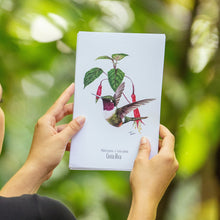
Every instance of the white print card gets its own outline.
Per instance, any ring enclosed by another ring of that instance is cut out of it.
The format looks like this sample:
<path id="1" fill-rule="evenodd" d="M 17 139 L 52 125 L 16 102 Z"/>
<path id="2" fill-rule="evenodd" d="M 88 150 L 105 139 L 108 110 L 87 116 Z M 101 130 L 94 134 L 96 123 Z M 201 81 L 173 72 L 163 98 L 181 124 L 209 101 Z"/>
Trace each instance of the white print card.
<path id="1" fill-rule="evenodd" d="M 158 153 L 158 146 L 162 81 L 164 60 L 165 44 L 165 34 L 110 33 L 86 32 L 79 32 L 77 39 L 77 47 L 75 77 L 74 118 L 81 115 L 86 116 L 86 122 L 81 130 L 72 140 L 71 145 L 69 165 L 70 169 L 101 170 L 120 170 L 127 171 L 133 169 L 133 164 L 137 154 L 141 137 L 145 136 L 149 139 L 151 146 L 151 157 Z"/>

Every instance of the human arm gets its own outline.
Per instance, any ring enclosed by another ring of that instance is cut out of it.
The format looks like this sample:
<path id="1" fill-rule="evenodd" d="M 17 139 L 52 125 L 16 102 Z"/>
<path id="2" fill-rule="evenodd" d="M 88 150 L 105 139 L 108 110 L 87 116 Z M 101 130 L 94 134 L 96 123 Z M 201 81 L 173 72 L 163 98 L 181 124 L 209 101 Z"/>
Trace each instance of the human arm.
<path id="1" fill-rule="evenodd" d="M 62 94 L 57 100 L 54 104 L 46 113 L 46 114 L 39 119 L 35 127 L 35 130 L 31 147 L 28 157 L 26 161 L 22 167 L 5 185 L 0 192 L 0 195 L 5 197 L 18 196 L 24 194 L 31 194 L 36 193 L 41 184 L 46 180 L 50 178 L 54 169 L 60 162 L 63 156 L 67 146 L 69 146 L 69 141 L 82 127 L 85 121 L 85 118 L 81 116 L 77 117 L 68 124 L 56 126 L 56 123 L 63 119 L 67 115 L 72 114 L 73 108 L 73 103 L 67 104 L 68 101 L 74 92 L 74 84 L 71 84 Z"/>
<path id="2" fill-rule="evenodd" d="M 131 208 L 129 213 L 128 220 L 154 220 L 156 216 L 157 207 L 168 186 L 172 180 L 175 176 L 178 168 L 178 164 L 177 160 L 175 156 L 174 149 L 175 139 L 171 132 L 164 126 L 160 124 L 160 137 L 163 139 L 159 141 L 159 153 L 151 159 L 149 161 L 150 149 L 150 143 L 144 136 L 141 140 L 139 148 L 138 154 L 134 163 L 134 166 L 130 176 L 130 180 L 132 193 L 132 201 Z"/>

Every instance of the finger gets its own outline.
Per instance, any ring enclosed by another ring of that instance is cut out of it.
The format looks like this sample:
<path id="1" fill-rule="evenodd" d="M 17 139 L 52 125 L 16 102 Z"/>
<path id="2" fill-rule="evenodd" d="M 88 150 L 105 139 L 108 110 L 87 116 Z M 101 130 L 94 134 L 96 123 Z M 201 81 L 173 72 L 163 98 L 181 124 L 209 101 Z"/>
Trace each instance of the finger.
<path id="1" fill-rule="evenodd" d="M 151 149 L 149 141 L 146 137 L 142 137 L 140 142 L 139 149 L 137 157 L 140 157 L 149 158 Z"/>
<path id="2" fill-rule="evenodd" d="M 52 106 L 48 111 L 47 113 L 54 115 L 52 116 L 57 116 L 63 108 L 66 103 L 67 103 L 70 98 L 74 93 L 74 89 L 75 87 L 73 82 L 61 95 Z"/>
<path id="3" fill-rule="evenodd" d="M 70 98 L 74 93 L 75 86 L 73 82 L 66 90 L 65 88 L 65 90 L 57 100 L 55 103 L 55 107 L 57 105 L 62 105 L 62 106 L 66 104 Z"/>
<path id="4" fill-rule="evenodd" d="M 160 137 L 162 138 L 161 149 L 162 150 L 168 151 L 169 152 L 173 152 L 174 150 L 175 143 L 175 139 L 174 135 L 165 127 L 166 126 L 160 125 Z"/>
<path id="5" fill-rule="evenodd" d="M 172 134 L 169 130 L 169 129 L 164 126 L 165 125 L 160 124 L 159 134 L 162 139 L 166 137 L 168 135 L 172 135 Z"/>
<path id="6" fill-rule="evenodd" d="M 73 103 L 68 103 L 70 104 L 65 104 L 63 108 L 60 112 L 56 117 L 56 122 L 58 122 L 64 118 L 64 117 L 73 113 Z"/>
<path id="7" fill-rule="evenodd" d="M 85 117 L 83 116 L 79 116 L 73 120 L 69 123 L 65 129 L 63 129 L 59 134 L 58 132 L 58 136 L 62 137 L 61 140 L 62 140 L 67 144 L 70 139 L 82 128 L 85 122 Z"/>
<path id="8" fill-rule="evenodd" d="M 162 139 L 159 139 L 159 143 L 158 150 L 159 152 L 162 146 Z"/>
<path id="9" fill-rule="evenodd" d="M 64 125 L 60 125 L 56 126 L 56 131 L 59 133 L 60 132 L 68 126 L 68 124 L 62 124 Z"/>

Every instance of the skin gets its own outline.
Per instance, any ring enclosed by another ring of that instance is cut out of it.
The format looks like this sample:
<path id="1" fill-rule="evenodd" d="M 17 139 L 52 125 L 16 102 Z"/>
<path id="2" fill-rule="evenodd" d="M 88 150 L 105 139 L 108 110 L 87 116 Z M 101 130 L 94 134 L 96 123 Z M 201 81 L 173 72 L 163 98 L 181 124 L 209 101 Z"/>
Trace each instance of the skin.
<path id="1" fill-rule="evenodd" d="M 50 178 L 55 167 L 60 163 L 65 151 L 69 149 L 69 140 L 82 128 L 86 117 L 80 116 L 71 121 L 70 123 L 56 126 L 56 123 L 61 120 L 67 115 L 72 114 L 73 108 L 73 104 L 67 104 L 68 101 L 74 93 L 74 84 L 71 84 L 62 94 L 53 105 L 38 121 L 36 125 L 30 152 L 26 161 L 19 171 L 7 182 L 0 192 L 0 196 L 10 197 L 19 196 L 25 194 L 31 194 L 36 193 L 42 183 L 46 180 Z M 138 154 L 134 163 L 133 169 L 130 175 L 130 181 L 132 192 L 132 201 L 131 208 L 129 213 L 128 220 L 154 220 L 156 217 L 157 206 L 168 186 L 174 177 L 178 168 L 178 163 L 175 156 L 174 149 L 174 137 L 167 128 L 161 125 L 160 128 L 160 137 L 162 138 L 159 143 L 159 154 L 149 160 L 150 150 L 150 145 L 148 140 L 144 136 L 141 140 Z M 4 113 L 0 108 L 0 140 L 3 141 L 4 133 Z M 2 90 L 0 87 L 0 99 L 2 94 Z"/>
<path id="2" fill-rule="evenodd" d="M 36 193 L 41 184 L 46 180 L 50 178 L 54 169 L 60 162 L 63 156 L 65 151 L 69 146 L 69 141 L 82 127 L 85 121 L 85 117 L 81 116 L 77 117 L 68 124 L 56 126 L 56 123 L 62 119 L 67 115 L 72 114 L 73 108 L 73 104 L 66 104 L 74 92 L 74 84 L 71 84 L 63 93 L 54 104 L 46 113 L 44 116 L 39 119 L 35 127 L 34 135 L 31 147 L 30 152 L 26 161 L 22 167 L 5 185 L 0 192 L 0 195 L 6 197 L 19 196 L 23 194 L 31 194 Z"/>
<path id="3" fill-rule="evenodd" d="M 154 220 L 156 216 L 157 207 L 168 186 L 172 180 L 175 176 L 179 166 L 175 155 L 174 150 L 175 139 L 171 132 L 164 126 L 160 124 L 160 137 L 162 138 L 159 142 L 159 153 L 151 159 L 149 161 L 150 152 L 151 150 L 149 141 L 144 137 L 141 140 L 138 154 L 135 161 L 133 169 L 130 175 L 130 181 L 132 192 L 132 203 L 129 215 L 127 220 Z"/>

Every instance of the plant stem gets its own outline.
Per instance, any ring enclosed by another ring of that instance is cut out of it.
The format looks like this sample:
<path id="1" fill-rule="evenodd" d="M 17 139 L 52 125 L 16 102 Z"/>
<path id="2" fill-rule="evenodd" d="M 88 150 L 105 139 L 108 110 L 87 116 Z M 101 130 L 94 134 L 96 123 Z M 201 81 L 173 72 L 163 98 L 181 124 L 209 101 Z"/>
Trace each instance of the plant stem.
<path id="1" fill-rule="evenodd" d="M 122 93 L 124 97 L 127 101 L 129 103 L 131 103 L 128 99 L 124 93 L 125 92 Z"/>
<path id="2" fill-rule="evenodd" d="M 102 79 L 100 83 L 101 85 L 103 81 L 108 80 L 109 79 L 104 79 L 103 80 Z"/>
<path id="3" fill-rule="evenodd" d="M 129 79 L 131 81 L 132 85 L 132 91 L 133 89 L 132 94 L 134 94 L 134 89 L 135 91 L 134 86 L 134 84 L 131 78 L 126 75 L 124 76 Z"/>
<path id="4" fill-rule="evenodd" d="M 115 62 L 114 63 L 114 59 L 112 60 L 113 64 L 113 68 L 116 70 L 117 61 Z"/>

